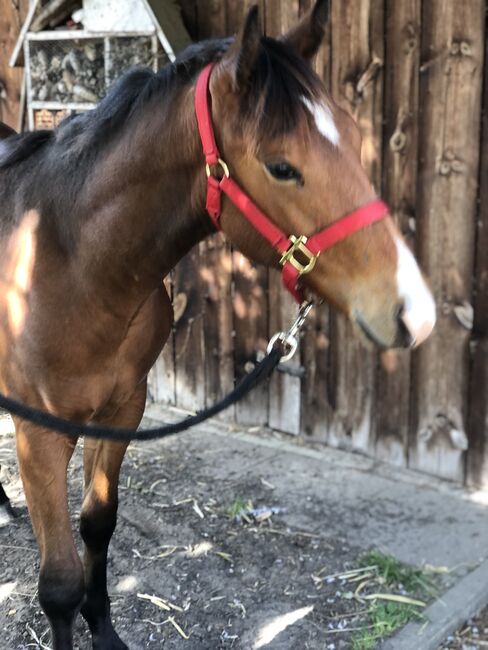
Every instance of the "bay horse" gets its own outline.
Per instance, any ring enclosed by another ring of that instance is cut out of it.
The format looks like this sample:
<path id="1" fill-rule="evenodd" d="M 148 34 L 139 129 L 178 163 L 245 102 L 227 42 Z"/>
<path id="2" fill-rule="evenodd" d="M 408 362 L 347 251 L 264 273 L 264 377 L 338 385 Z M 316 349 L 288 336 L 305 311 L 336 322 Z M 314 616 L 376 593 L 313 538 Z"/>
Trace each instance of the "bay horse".
<path id="1" fill-rule="evenodd" d="M 53 132 L 38 132 L 6 138 L 0 156 L 0 390 L 16 399 L 73 421 L 102 423 L 136 429 L 145 407 L 147 374 L 167 340 L 172 324 L 172 306 L 162 280 L 187 252 L 216 229 L 206 210 L 207 180 L 194 109 L 195 85 L 203 68 L 214 62 L 209 87 L 217 142 L 231 174 L 277 226 L 287 233 L 311 234 L 374 199 L 376 195 L 360 163 L 361 138 L 354 120 L 332 100 L 309 65 L 324 35 L 328 11 L 326 0 L 318 0 L 313 9 L 287 34 L 276 40 L 260 35 L 256 6 L 252 8 L 239 35 L 235 39 L 215 40 L 193 45 L 158 73 L 141 68 L 127 72 L 94 111 L 68 119 Z M 72 625 L 80 610 L 89 625 L 95 650 L 127 649 L 112 626 L 106 578 L 108 544 L 116 526 L 119 469 L 128 444 L 86 440 L 84 450 L 85 493 L 79 526 L 85 549 L 83 563 L 76 552 L 67 505 L 67 468 L 76 442 L 16 418 L 17 459 L 40 553 L 39 601 L 49 621 L 55 650 L 72 649 Z M 435 322 L 435 303 L 420 270 L 390 216 L 360 230 L 318 257 L 313 270 L 302 278 L 304 289 L 330 302 L 356 323 L 366 336 L 384 348 L 418 345 L 428 336 Z M 227 199 L 223 200 L 220 227 L 235 247 L 256 262 L 278 268 L 280 256 Z"/>

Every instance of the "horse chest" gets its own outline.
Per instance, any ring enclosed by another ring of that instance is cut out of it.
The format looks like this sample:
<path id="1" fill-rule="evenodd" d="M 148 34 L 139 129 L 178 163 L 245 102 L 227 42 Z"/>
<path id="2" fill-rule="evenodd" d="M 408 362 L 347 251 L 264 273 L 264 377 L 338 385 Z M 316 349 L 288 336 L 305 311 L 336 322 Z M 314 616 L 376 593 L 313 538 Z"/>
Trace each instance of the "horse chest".
<path id="1" fill-rule="evenodd" d="M 88 319 L 78 318 L 67 323 L 58 319 L 55 327 L 48 328 L 43 318 L 36 319 L 38 326 L 26 330 L 25 334 L 16 341 L 11 339 L 10 353 L 3 357 L 3 371 L 6 387 L 23 399 L 64 417 L 86 420 L 104 419 L 114 414 L 123 404 L 129 400 L 156 360 L 168 337 L 172 322 L 172 307 L 165 290 L 163 285 L 149 296 L 136 312 L 123 336 L 110 335 L 110 329 L 106 328 L 103 336 L 95 329 L 96 314 Z"/>
<path id="2" fill-rule="evenodd" d="M 96 376 L 85 382 L 93 418 L 98 419 L 109 417 L 131 398 L 137 387 L 146 377 L 162 349 L 170 333 L 172 322 L 172 307 L 165 289 L 162 285 L 144 302 L 132 320 L 123 340 L 113 352 L 103 360 L 103 368 Z"/>

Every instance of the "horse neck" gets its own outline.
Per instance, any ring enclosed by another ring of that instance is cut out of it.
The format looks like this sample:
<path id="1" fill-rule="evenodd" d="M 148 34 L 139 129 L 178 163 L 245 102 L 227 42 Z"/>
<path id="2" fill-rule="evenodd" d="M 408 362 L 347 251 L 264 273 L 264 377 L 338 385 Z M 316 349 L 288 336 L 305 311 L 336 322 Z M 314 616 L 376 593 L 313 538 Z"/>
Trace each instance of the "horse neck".
<path id="1" fill-rule="evenodd" d="M 117 143 L 94 171 L 92 186 L 86 191 L 83 204 L 87 214 L 91 215 L 82 228 L 80 240 L 80 273 L 100 292 L 101 284 L 109 291 L 123 290 L 125 295 L 145 293 L 152 290 L 188 251 L 212 231 L 210 221 L 205 212 L 205 188 L 202 153 L 193 108 L 193 89 L 184 87 L 170 100 L 148 107 L 133 124 L 129 125 L 123 138 Z"/>

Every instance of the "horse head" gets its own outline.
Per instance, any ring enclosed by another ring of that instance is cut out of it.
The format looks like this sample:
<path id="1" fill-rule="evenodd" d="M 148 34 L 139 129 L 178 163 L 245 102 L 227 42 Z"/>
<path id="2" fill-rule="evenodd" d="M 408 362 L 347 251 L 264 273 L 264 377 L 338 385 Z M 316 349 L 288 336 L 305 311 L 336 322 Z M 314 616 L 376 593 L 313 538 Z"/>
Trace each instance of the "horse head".
<path id="1" fill-rule="evenodd" d="M 376 194 L 361 163 L 361 135 L 352 117 L 335 103 L 309 64 L 321 44 L 327 20 L 328 1 L 318 0 L 314 8 L 288 33 L 278 40 L 262 36 L 259 29 L 257 6 L 251 9 L 241 32 L 212 72 L 209 82 L 211 113 L 217 144 L 227 164 L 220 172 L 229 173 L 275 225 L 289 236 L 294 235 L 304 240 L 376 200 Z M 300 281 L 306 290 L 326 300 L 348 316 L 368 338 L 383 347 L 413 347 L 425 340 L 435 324 L 435 303 L 424 277 L 391 216 L 385 214 L 382 218 L 352 233 L 321 254 L 314 256 L 310 265 L 310 254 L 300 246 L 292 252 L 301 274 Z M 220 219 L 220 227 L 238 249 L 255 261 L 278 267 L 281 261 L 279 255 L 231 202 L 225 201 Z"/>

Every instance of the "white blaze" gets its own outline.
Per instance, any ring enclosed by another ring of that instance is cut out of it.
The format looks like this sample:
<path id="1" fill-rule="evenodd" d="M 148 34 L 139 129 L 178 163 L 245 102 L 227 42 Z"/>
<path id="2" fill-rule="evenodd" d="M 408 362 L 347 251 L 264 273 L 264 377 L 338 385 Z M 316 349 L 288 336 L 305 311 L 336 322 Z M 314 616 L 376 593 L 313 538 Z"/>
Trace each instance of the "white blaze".
<path id="1" fill-rule="evenodd" d="M 404 301 L 404 310 L 402 318 L 409 331 L 414 338 L 417 345 L 427 338 L 431 332 L 436 322 L 436 309 L 434 300 L 431 292 L 427 286 L 416 261 L 410 250 L 402 240 L 395 238 L 398 257 L 396 277 L 399 295 Z"/>
<path id="2" fill-rule="evenodd" d="M 332 113 L 329 107 L 322 103 L 317 102 L 313 102 L 306 97 L 302 97 L 302 101 L 314 118 L 318 131 L 335 146 L 337 146 L 339 142 L 339 133 L 334 122 Z"/>

